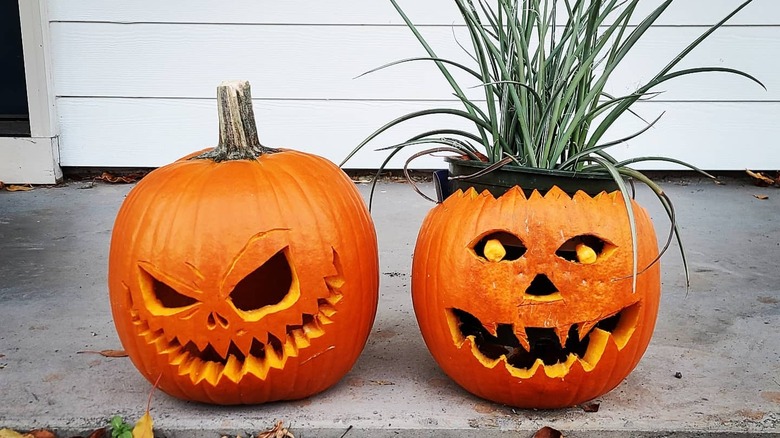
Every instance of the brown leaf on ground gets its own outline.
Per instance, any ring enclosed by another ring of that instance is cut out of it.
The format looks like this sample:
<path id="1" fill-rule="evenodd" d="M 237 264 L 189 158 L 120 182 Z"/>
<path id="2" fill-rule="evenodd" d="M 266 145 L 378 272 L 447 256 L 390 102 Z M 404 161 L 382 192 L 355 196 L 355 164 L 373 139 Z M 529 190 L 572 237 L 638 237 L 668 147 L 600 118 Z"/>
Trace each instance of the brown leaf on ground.
<path id="1" fill-rule="evenodd" d="M 593 413 L 598 412 L 600 407 L 600 403 L 591 402 L 593 403 L 588 403 L 581 405 L 581 409 L 582 408 L 584 412 Z"/>
<path id="2" fill-rule="evenodd" d="M 104 172 L 99 176 L 98 176 L 93 179 L 104 181 L 110 183 L 134 183 L 136 182 L 145 176 L 145 173 L 131 173 L 123 175 L 114 175 L 108 172 Z"/>
<path id="3" fill-rule="evenodd" d="M 30 191 L 34 189 L 34 187 L 30 184 L 25 184 L 23 185 L 5 185 L 5 190 L 11 192 L 26 191 Z"/>
<path id="4" fill-rule="evenodd" d="M 40 429 L 38 430 L 34 430 L 28 433 L 29 436 L 36 438 L 56 438 L 56 435 L 52 432 L 48 430 Z"/>
<path id="5" fill-rule="evenodd" d="M 772 178 L 767 176 L 760 172 L 754 172 L 750 170 L 746 170 L 746 173 L 752 178 L 755 185 L 766 187 L 767 186 L 771 186 L 780 184 L 780 178 Z"/>
<path id="6" fill-rule="evenodd" d="M 769 198 L 769 196 L 765 195 L 758 195 L 754 194 L 753 196 L 757 199 L 762 200 L 768 200 Z"/>
<path id="7" fill-rule="evenodd" d="M 78 351 L 77 354 L 98 354 L 105 357 L 112 358 L 122 358 L 129 356 L 125 350 L 103 350 L 99 351 L 93 350 L 85 350 L 83 351 Z"/>
<path id="8" fill-rule="evenodd" d="M 52 431 L 42 429 L 34 430 L 24 434 L 8 429 L 0 429 L 0 438 L 56 438 L 56 435 Z"/>
<path id="9" fill-rule="evenodd" d="M 5 185 L 1 180 L 0 182 L 0 190 L 3 190 L 5 186 Z"/>
<path id="10" fill-rule="evenodd" d="M 293 434 L 283 427 L 283 421 L 278 421 L 273 428 L 258 434 L 257 438 L 295 438 Z"/>
<path id="11" fill-rule="evenodd" d="M 106 438 L 107 436 L 107 430 L 106 428 L 102 428 L 94 431 L 86 438 Z"/>
<path id="12" fill-rule="evenodd" d="M 563 434 L 559 431 L 550 427 L 545 426 L 534 434 L 532 438 L 562 438 Z"/>

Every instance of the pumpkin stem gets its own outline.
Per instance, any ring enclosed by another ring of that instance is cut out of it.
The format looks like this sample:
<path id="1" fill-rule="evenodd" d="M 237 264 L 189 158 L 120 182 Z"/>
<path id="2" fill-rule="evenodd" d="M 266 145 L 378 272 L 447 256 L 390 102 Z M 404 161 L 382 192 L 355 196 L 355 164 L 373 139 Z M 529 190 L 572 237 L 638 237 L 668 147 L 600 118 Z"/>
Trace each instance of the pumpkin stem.
<path id="1" fill-rule="evenodd" d="M 254 160 L 265 153 L 273 153 L 279 151 L 262 146 L 259 141 L 252 105 L 249 81 L 224 81 L 217 88 L 217 96 L 219 123 L 219 143 L 215 148 L 193 158 L 194 159 L 210 159 L 216 162 L 238 160 Z"/>

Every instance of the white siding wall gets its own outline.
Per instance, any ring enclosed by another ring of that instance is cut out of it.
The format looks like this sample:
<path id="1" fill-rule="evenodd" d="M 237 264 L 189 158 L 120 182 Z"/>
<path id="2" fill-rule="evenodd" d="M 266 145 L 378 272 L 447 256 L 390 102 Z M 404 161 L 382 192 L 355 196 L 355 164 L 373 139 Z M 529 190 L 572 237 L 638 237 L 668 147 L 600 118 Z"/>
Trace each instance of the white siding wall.
<path id="1" fill-rule="evenodd" d="M 268 0 L 240 0 L 217 2 L 210 0 L 136 0 L 119 4 L 102 0 L 49 0 L 55 89 L 61 132 L 62 166 L 160 166 L 194 150 L 216 144 L 215 86 L 224 79 L 250 79 L 262 143 L 272 146 L 293 148 L 319 154 L 338 162 L 373 129 L 406 112 L 435 105 L 458 106 L 433 64 L 404 65 L 353 80 L 360 73 L 393 60 L 425 54 L 387 0 L 272 1 Z M 681 67 L 699 65 L 738 67 L 756 75 L 768 86 L 768 92 L 739 77 L 710 74 L 669 83 L 664 94 L 653 102 L 637 104 L 637 111 L 650 120 L 666 111 L 658 125 L 639 139 L 612 151 L 618 156 L 669 155 L 709 169 L 780 168 L 780 74 L 780 1 L 756 0 L 696 51 Z M 742 0 L 676 0 L 611 84 L 615 94 L 634 89 L 706 28 L 739 4 Z M 453 32 L 467 42 L 463 29 L 451 25 L 460 22 L 451 0 L 403 0 L 399 1 L 441 56 L 464 58 L 454 41 Z M 463 122 L 444 117 L 412 123 L 383 137 L 348 163 L 351 168 L 375 168 L 385 155 L 372 150 L 402 140 L 424 128 Z M 611 135 L 616 138 L 638 128 L 635 122 L 627 119 Z M 417 168 L 440 167 L 438 158 L 417 160 Z M 639 17 L 661 1 L 643 0 Z"/>

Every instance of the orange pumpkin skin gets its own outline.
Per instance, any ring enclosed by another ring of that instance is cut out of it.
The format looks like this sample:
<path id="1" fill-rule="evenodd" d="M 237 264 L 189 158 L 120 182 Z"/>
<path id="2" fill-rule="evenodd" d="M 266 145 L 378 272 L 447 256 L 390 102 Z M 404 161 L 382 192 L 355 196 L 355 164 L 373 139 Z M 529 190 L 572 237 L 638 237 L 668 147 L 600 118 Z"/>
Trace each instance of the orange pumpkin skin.
<path id="1" fill-rule="evenodd" d="M 118 213 L 111 241 L 108 276 L 112 311 L 120 340 L 136 367 L 151 382 L 158 380 L 162 391 L 183 399 L 220 404 L 249 404 L 308 397 L 335 384 L 353 365 L 364 346 L 374 319 L 378 298 L 378 261 L 376 237 L 370 216 L 354 184 L 339 168 L 321 157 L 293 151 L 262 154 L 258 159 L 216 162 L 206 159 L 183 159 L 149 173 L 129 194 Z"/>
<path id="2" fill-rule="evenodd" d="M 469 392 L 492 401 L 523 408 L 559 408 L 586 402 L 613 389 L 634 369 L 650 342 L 658 310 L 660 295 L 660 268 L 658 262 L 638 275 L 633 293 L 631 236 L 624 201 L 618 192 L 591 197 L 580 191 L 571 197 L 555 187 L 543 197 L 536 191 L 528 198 L 516 187 L 497 199 L 486 192 L 458 191 L 432 210 L 424 220 L 415 249 L 412 276 L 412 293 L 415 313 L 427 347 L 444 372 Z M 563 244 L 576 236 L 596 236 L 609 246 L 594 264 L 585 264 L 556 255 Z M 658 250 L 654 229 L 645 209 L 632 201 L 638 236 L 638 265 L 640 271 L 657 258 Z M 475 243 L 497 233 L 518 238 L 526 252 L 512 260 L 491 260 L 478 254 Z M 543 294 L 531 294 L 536 277 L 544 276 L 549 290 Z M 567 355 L 547 364 L 538 353 Z M 548 347 L 550 337 L 557 337 L 555 347 Z M 584 334 L 587 345 L 574 340 Z"/>

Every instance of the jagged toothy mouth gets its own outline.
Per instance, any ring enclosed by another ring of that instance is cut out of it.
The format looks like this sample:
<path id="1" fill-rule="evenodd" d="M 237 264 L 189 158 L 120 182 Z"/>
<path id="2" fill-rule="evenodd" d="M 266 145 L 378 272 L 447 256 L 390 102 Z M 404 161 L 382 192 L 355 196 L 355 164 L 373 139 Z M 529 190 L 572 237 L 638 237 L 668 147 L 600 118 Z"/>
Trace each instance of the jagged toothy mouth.
<path id="1" fill-rule="evenodd" d="M 567 327 L 555 328 L 528 327 L 516 329 L 513 324 L 497 324 L 494 335 L 478 318 L 463 310 L 455 308 L 446 310 L 451 331 L 456 344 L 460 348 L 469 340 L 473 355 L 484 365 L 491 368 L 503 361 L 507 368 L 513 375 L 526 378 L 532 377 L 541 365 L 549 377 L 566 375 L 573 364 L 578 361 L 586 371 L 593 370 L 604 352 L 609 339 L 613 339 L 619 350 L 625 347 L 636 327 L 639 315 L 639 302 L 613 314 L 596 322 L 575 324 Z"/>
<path id="2" fill-rule="evenodd" d="M 312 339 L 320 337 L 325 333 L 323 327 L 334 322 L 329 318 L 336 313 L 334 305 L 343 298 L 341 294 L 332 289 L 329 297 L 318 300 L 318 311 L 315 315 L 304 314 L 300 325 L 286 325 L 285 339 L 280 339 L 270 333 L 265 344 L 254 337 L 247 352 L 231 341 L 224 355 L 209 343 L 202 350 L 191 340 L 182 345 L 180 338 L 167 336 L 163 329 L 152 330 L 147 322 L 141 319 L 139 314 L 136 310 L 131 311 L 133 325 L 137 326 L 137 332 L 148 345 L 153 346 L 158 355 L 165 355 L 167 363 L 178 367 L 178 375 L 188 375 L 195 384 L 205 380 L 214 385 L 222 379 L 226 378 L 236 383 L 248 374 L 252 374 L 264 380 L 271 368 L 282 369 L 288 358 L 298 356 L 300 350 L 309 346 Z"/>

